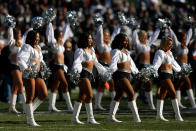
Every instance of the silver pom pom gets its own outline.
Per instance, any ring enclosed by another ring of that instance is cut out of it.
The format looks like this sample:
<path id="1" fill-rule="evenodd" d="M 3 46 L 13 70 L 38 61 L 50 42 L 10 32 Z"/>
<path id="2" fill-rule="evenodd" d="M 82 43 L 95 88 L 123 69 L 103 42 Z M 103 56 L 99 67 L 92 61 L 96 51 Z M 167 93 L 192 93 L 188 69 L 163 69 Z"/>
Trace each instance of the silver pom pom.
<path id="1" fill-rule="evenodd" d="M 161 19 L 159 18 L 156 24 L 156 28 L 164 29 L 168 28 L 171 24 L 170 20 L 166 18 L 167 19 Z"/>
<path id="2" fill-rule="evenodd" d="M 93 15 L 93 19 L 96 25 L 100 25 L 103 24 L 103 18 L 100 13 L 95 13 L 97 14 Z"/>
<path id="3" fill-rule="evenodd" d="M 80 73 L 76 72 L 72 70 L 72 71 L 68 73 L 68 74 L 70 78 L 70 80 L 73 84 L 78 85 L 80 81 Z"/>
<path id="4" fill-rule="evenodd" d="M 121 25 L 127 25 L 128 23 L 128 22 L 124 14 L 125 13 L 118 12 L 117 15 L 119 21 Z"/>
<path id="5" fill-rule="evenodd" d="M 187 25 L 192 26 L 194 27 L 196 25 L 196 21 L 192 21 L 194 20 L 189 16 L 190 17 L 185 17 L 185 21 L 184 19 L 185 22 L 183 22 Z"/>
<path id="6" fill-rule="evenodd" d="M 14 28 L 16 26 L 16 22 L 14 17 L 10 15 L 7 15 L 5 18 L 4 23 L 5 21 L 6 26 Z"/>
<path id="7" fill-rule="evenodd" d="M 136 75 L 136 78 L 144 82 L 146 82 L 154 78 L 158 78 L 158 74 L 157 70 L 156 70 L 151 66 L 148 67 L 140 69 L 142 70 Z"/>
<path id="8" fill-rule="evenodd" d="M 77 16 L 78 18 L 76 11 L 68 11 L 66 14 L 66 19 L 72 26 L 76 26 L 78 24 L 77 21 Z"/>
<path id="9" fill-rule="evenodd" d="M 44 21 L 43 17 L 35 17 L 31 20 L 31 24 L 33 28 L 34 29 L 38 29 L 42 27 L 43 27 L 44 23 Z"/>
<path id="10" fill-rule="evenodd" d="M 106 82 L 112 79 L 112 73 L 110 69 L 111 68 L 105 67 L 107 71 L 106 71 L 102 74 L 100 74 L 100 79 L 104 81 L 105 82 Z"/>
<path id="11" fill-rule="evenodd" d="M 37 64 L 32 65 L 30 67 L 32 68 L 30 70 L 26 69 L 25 71 L 24 69 L 22 76 L 23 74 L 23 78 L 27 79 L 31 79 L 36 77 L 38 75 Z"/>
<path id="12" fill-rule="evenodd" d="M 50 69 L 49 70 L 49 66 L 48 68 L 46 64 L 42 62 L 40 66 L 40 70 L 41 76 L 44 80 L 48 79 L 52 73 Z"/>
<path id="13" fill-rule="evenodd" d="M 174 75 L 176 79 L 177 78 L 180 79 L 185 77 L 186 76 L 190 75 L 190 74 L 192 71 L 192 69 L 190 64 L 182 64 L 181 69 L 181 71 L 180 72 L 176 72 Z"/>
<path id="14" fill-rule="evenodd" d="M 135 18 L 131 16 L 131 18 L 130 16 L 127 20 L 128 22 L 128 26 L 129 26 L 133 29 L 141 28 L 140 27 L 140 25 L 138 21 L 137 22 Z"/>
<path id="15" fill-rule="evenodd" d="M 43 12 L 42 17 L 43 17 L 45 22 L 48 23 L 49 23 L 55 19 L 56 17 L 56 15 L 53 9 L 51 8 Z"/>

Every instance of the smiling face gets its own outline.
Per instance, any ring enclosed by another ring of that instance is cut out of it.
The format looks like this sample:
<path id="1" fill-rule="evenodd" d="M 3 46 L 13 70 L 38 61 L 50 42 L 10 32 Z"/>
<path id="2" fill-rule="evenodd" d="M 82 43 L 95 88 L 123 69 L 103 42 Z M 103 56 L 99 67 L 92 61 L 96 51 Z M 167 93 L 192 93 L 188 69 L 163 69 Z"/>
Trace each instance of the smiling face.
<path id="1" fill-rule="evenodd" d="M 93 45 L 93 39 L 91 35 L 89 35 L 88 38 L 88 47 L 92 47 Z"/>
<path id="2" fill-rule="evenodd" d="M 173 42 L 171 38 L 167 37 L 165 38 L 163 38 L 161 42 L 160 48 L 166 52 L 170 50 L 171 50 L 172 46 L 173 46 Z"/>
<path id="3" fill-rule="evenodd" d="M 127 36 L 126 35 L 123 41 L 123 48 L 127 48 L 129 43 L 129 40 Z"/>
<path id="4" fill-rule="evenodd" d="M 109 44 L 110 40 L 110 33 L 108 31 L 104 31 L 104 42 L 105 44 Z"/>
<path id="5" fill-rule="evenodd" d="M 39 33 L 36 33 L 36 37 L 34 43 L 34 45 L 38 45 L 40 40 L 40 36 Z"/>

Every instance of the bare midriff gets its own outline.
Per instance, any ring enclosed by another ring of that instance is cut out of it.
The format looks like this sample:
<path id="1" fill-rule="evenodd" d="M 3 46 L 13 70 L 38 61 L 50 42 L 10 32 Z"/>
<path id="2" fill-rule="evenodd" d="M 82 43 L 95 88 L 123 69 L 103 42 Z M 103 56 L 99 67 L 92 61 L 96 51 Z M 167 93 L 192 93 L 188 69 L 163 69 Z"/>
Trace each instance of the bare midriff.
<path id="1" fill-rule="evenodd" d="M 60 52 L 54 54 L 54 59 L 55 63 L 62 64 L 64 64 L 64 54 Z"/>
<path id="2" fill-rule="evenodd" d="M 128 61 L 120 63 L 117 64 L 118 70 L 124 70 L 131 71 L 130 62 Z"/>
<path id="3" fill-rule="evenodd" d="M 16 53 L 12 55 L 12 62 L 17 64 L 17 53 Z"/>
<path id="4" fill-rule="evenodd" d="M 172 65 L 170 64 L 165 64 L 161 65 L 160 69 L 163 70 L 171 71 L 172 73 Z"/>
<path id="5" fill-rule="evenodd" d="M 183 54 L 177 57 L 179 58 L 177 59 L 179 63 L 188 63 L 188 58 L 187 54 Z"/>
<path id="6" fill-rule="evenodd" d="M 111 59 L 110 52 L 104 52 L 104 53 L 100 55 L 100 59 L 98 60 L 105 62 L 106 63 L 110 63 L 111 61 Z"/>
<path id="7" fill-rule="evenodd" d="M 150 64 L 150 52 L 148 51 L 149 52 L 144 52 L 140 53 L 139 58 L 139 63 L 143 63 Z"/>
<path id="8" fill-rule="evenodd" d="M 91 72 L 93 70 L 94 62 L 93 61 L 90 61 L 82 63 L 82 67 L 85 68 L 89 69 Z"/>

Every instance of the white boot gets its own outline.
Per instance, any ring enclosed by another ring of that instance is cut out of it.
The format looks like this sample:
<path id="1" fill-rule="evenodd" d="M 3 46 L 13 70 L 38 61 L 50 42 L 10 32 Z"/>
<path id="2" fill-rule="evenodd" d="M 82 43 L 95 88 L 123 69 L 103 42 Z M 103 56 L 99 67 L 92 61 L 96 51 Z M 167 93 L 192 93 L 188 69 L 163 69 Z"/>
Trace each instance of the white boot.
<path id="1" fill-rule="evenodd" d="M 93 112 L 92 103 L 85 103 L 86 110 L 88 117 L 87 122 L 90 124 L 101 124 L 97 122 L 96 121 L 94 118 Z"/>
<path id="2" fill-rule="evenodd" d="M 135 100 L 128 102 L 129 107 L 130 106 L 134 119 L 135 122 L 140 123 L 141 122 L 138 112 L 137 106 Z"/>
<path id="3" fill-rule="evenodd" d="M 26 113 L 26 97 L 24 93 L 23 93 L 21 94 L 20 95 L 20 100 L 22 101 L 23 107 L 23 113 Z"/>
<path id="4" fill-rule="evenodd" d="M 134 97 L 135 101 L 137 101 L 137 97 L 139 96 L 139 93 L 135 92 Z"/>
<path id="5" fill-rule="evenodd" d="M 103 94 L 103 92 L 96 92 L 95 101 L 95 108 L 94 106 L 95 110 L 104 110 L 102 111 L 107 110 L 101 106 L 101 102 Z"/>
<path id="6" fill-rule="evenodd" d="M 123 122 L 118 120 L 115 118 L 116 113 L 118 109 L 118 107 L 120 103 L 116 101 L 113 100 L 110 105 L 110 110 L 108 118 L 108 121 L 116 122 L 120 122 L 118 123 Z"/>
<path id="7" fill-rule="evenodd" d="M 173 99 L 172 101 L 172 105 L 175 113 L 175 119 L 179 121 L 184 121 L 181 116 L 178 103 L 177 99 Z"/>
<path id="8" fill-rule="evenodd" d="M 155 110 L 156 109 L 153 102 L 153 96 L 152 91 L 148 92 L 145 92 L 145 95 L 147 99 L 149 107 L 151 108 L 149 109 Z"/>
<path id="9" fill-rule="evenodd" d="M 71 121 L 72 123 L 83 124 L 85 124 L 79 120 L 79 116 L 82 105 L 83 104 L 79 102 L 75 102 L 74 107 L 73 113 Z"/>
<path id="10" fill-rule="evenodd" d="M 110 93 L 111 99 L 112 101 L 115 97 L 116 93 L 117 92 L 113 91 L 111 92 Z"/>
<path id="11" fill-rule="evenodd" d="M 44 102 L 41 100 L 37 97 L 36 97 L 33 102 L 32 105 L 32 107 L 33 113 L 40 105 L 41 104 Z"/>
<path id="12" fill-rule="evenodd" d="M 67 105 L 68 111 L 69 111 L 73 112 L 73 108 L 70 97 L 69 92 L 67 92 L 63 94 L 64 97 Z"/>
<path id="13" fill-rule="evenodd" d="M 27 124 L 31 126 L 41 126 L 39 125 L 35 122 L 33 113 L 32 104 L 26 104 L 26 112 Z"/>
<path id="14" fill-rule="evenodd" d="M 22 112 L 17 111 L 15 105 L 16 105 L 17 95 L 18 94 L 12 94 L 10 101 L 10 105 L 9 110 L 10 113 L 16 113 L 17 114 Z"/>
<path id="15" fill-rule="evenodd" d="M 191 89 L 187 89 L 189 90 L 186 90 L 188 96 L 191 103 L 193 109 L 196 109 L 196 106 L 194 98 L 193 90 Z"/>
<path id="16" fill-rule="evenodd" d="M 55 107 L 56 99 L 56 93 L 52 93 L 51 91 L 49 98 L 49 105 L 48 110 L 51 112 L 62 112 Z"/>
<path id="17" fill-rule="evenodd" d="M 182 105 L 181 100 L 181 91 L 180 90 L 176 90 L 177 100 L 180 108 L 185 109 L 186 107 Z"/>
<path id="18" fill-rule="evenodd" d="M 164 100 L 157 100 L 157 111 L 156 120 L 167 121 L 169 121 L 163 117 L 163 110 Z"/>

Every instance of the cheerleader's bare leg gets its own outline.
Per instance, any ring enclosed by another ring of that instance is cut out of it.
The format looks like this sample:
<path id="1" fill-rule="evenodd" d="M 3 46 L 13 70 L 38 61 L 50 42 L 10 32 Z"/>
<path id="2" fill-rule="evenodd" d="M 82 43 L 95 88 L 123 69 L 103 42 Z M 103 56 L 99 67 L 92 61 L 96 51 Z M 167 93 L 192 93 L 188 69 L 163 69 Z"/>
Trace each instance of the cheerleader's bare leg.
<path id="1" fill-rule="evenodd" d="M 44 99 L 48 96 L 47 88 L 45 83 L 43 79 L 42 78 L 39 78 L 35 79 L 35 88 L 38 94 L 38 97 L 35 98 L 33 102 L 33 111 L 34 111 L 38 108 L 40 104 L 42 104 Z"/>
<path id="2" fill-rule="evenodd" d="M 181 88 L 184 84 L 184 80 L 180 79 L 178 79 L 175 81 L 176 85 L 176 92 L 177 98 L 179 105 L 179 107 L 183 109 L 186 108 L 183 104 L 182 106 L 181 99 Z"/>
<path id="3" fill-rule="evenodd" d="M 107 110 L 101 106 L 102 97 L 104 93 L 104 89 L 105 81 L 104 83 L 101 79 L 100 81 L 99 79 L 98 86 L 95 97 L 95 104 L 94 109 L 97 110 Z"/>
<path id="4" fill-rule="evenodd" d="M 139 97 L 139 92 L 142 86 L 143 87 L 144 86 L 144 82 L 140 81 L 138 81 L 136 85 L 135 92 L 135 96 L 134 94 L 135 100 L 136 102 L 137 100 L 138 95 Z"/>
<path id="5" fill-rule="evenodd" d="M 110 87 L 111 99 L 112 100 L 113 100 L 116 94 L 115 89 L 114 82 L 112 78 L 110 81 L 108 81 Z"/>
<path id="6" fill-rule="evenodd" d="M 134 121 L 138 123 L 141 122 L 139 115 L 138 110 L 135 99 L 134 98 L 134 91 L 130 82 L 127 78 L 122 78 L 124 79 L 120 80 L 119 84 L 122 85 L 123 85 L 123 90 L 127 93 L 128 99 L 128 104 L 131 109 L 134 119 Z"/>
<path id="7" fill-rule="evenodd" d="M 83 122 L 79 121 L 79 115 L 82 104 L 82 103 L 85 99 L 85 105 L 88 117 L 87 122 L 91 124 L 99 124 L 99 123 L 95 121 L 93 113 L 92 102 L 93 95 L 92 90 L 91 84 L 88 78 L 82 78 L 80 82 L 80 90 L 78 100 L 75 104 L 74 107 L 73 115 L 72 116 L 72 122 L 80 124 L 84 124 Z"/>
<path id="8" fill-rule="evenodd" d="M 23 91 L 23 86 L 22 77 L 22 73 L 18 70 L 13 70 L 11 73 L 13 81 L 12 92 L 11 100 L 10 101 L 10 105 L 9 112 L 17 113 L 21 113 L 17 111 L 15 107 L 17 98 L 17 92 L 19 91 L 21 101 L 22 101 L 23 106 L 23 110 L 25 113 L 25 108 L 26 98 Z"/>
<path id="9" fill-rule="evenodd" d="M 163 114 L 163 110 L 164 100 L 168 92 L 167 88 L 165 82 L 166 84 L 166 81 L 162 81 L 160 89 L 159 98 L 157 100 L 157 111 L 156 120 L 167 121 L 168 121 L 168 120 L 164 118 Z"/>
<path id="10" fill-rule="evenodd" d="M 145 95 L 147 99 L 148 103 L 150 109 L 155 110 L 156 109 L 153 102 L 153 96 L 152 87 L 152 83 L 150 79 L 149 81 L 145 83 Z"/>
<path id="11" fill-rule="evenodd" d="M 185 79 L 185 83 L 186 87 L 187 87 L 186 92 L 188 96 L 193 109 L 196 109 L 196 105 L 193 91 L 191 86 L 191 82 L 188 76 L 187 76 L 183 79 Z"/>
<path id="12" fill-rule="evenodd" d="M 73 108 L 70 96 L 68 88 L 68 83 L 65 77 L 64 72 L 63 70 L 59 70 L 58 72 L 60 83 L 61 81 L 63 91 L 63 95 L 65 99 L 68 110 L 69 111 L 73 112 Z"/>
<path id="13" fill-rule="evenodd" d="M 110 110 L 109 115 L 107 119 L 109 120 L 107 121 L 116 122 L 123 122 L 121 121 L 117 119 L 116 119 L 115 115 L 116 117 L 116 113 L 118 109 L 120 102 L 121 98 L 122 100 L 123 94 L 124 92 L 122 87 L 120 85 L 118 80 L 116 83 L 115 81 L 115 86 L 116 94 L 114 98 L 115 99 L 111 101 L 110 106 Z"/>
<path id="14" fill-rule="evenodd" d="M 26 92 L 26 112 L 27 124 L 31 126 L 40 126 L 35 122 L 34 118 L 33 111 L 32 103 L 35 93 L 35 79 L 24 79 L 24 83 Z"/>
<path id="15" fill-rule="evenodd" d="M 59 112 L 61 111 L 57 109 L 55 105 L 56 103 L 56 92 L 60 84 L 60 82 L 58 76 L 58 72 L 55 72 L 54 76 L 53 77 L 53 81 L 51 89 L 51 92 L 49 96 L 49 105 L 48 110 L 51 112 Z"/>

